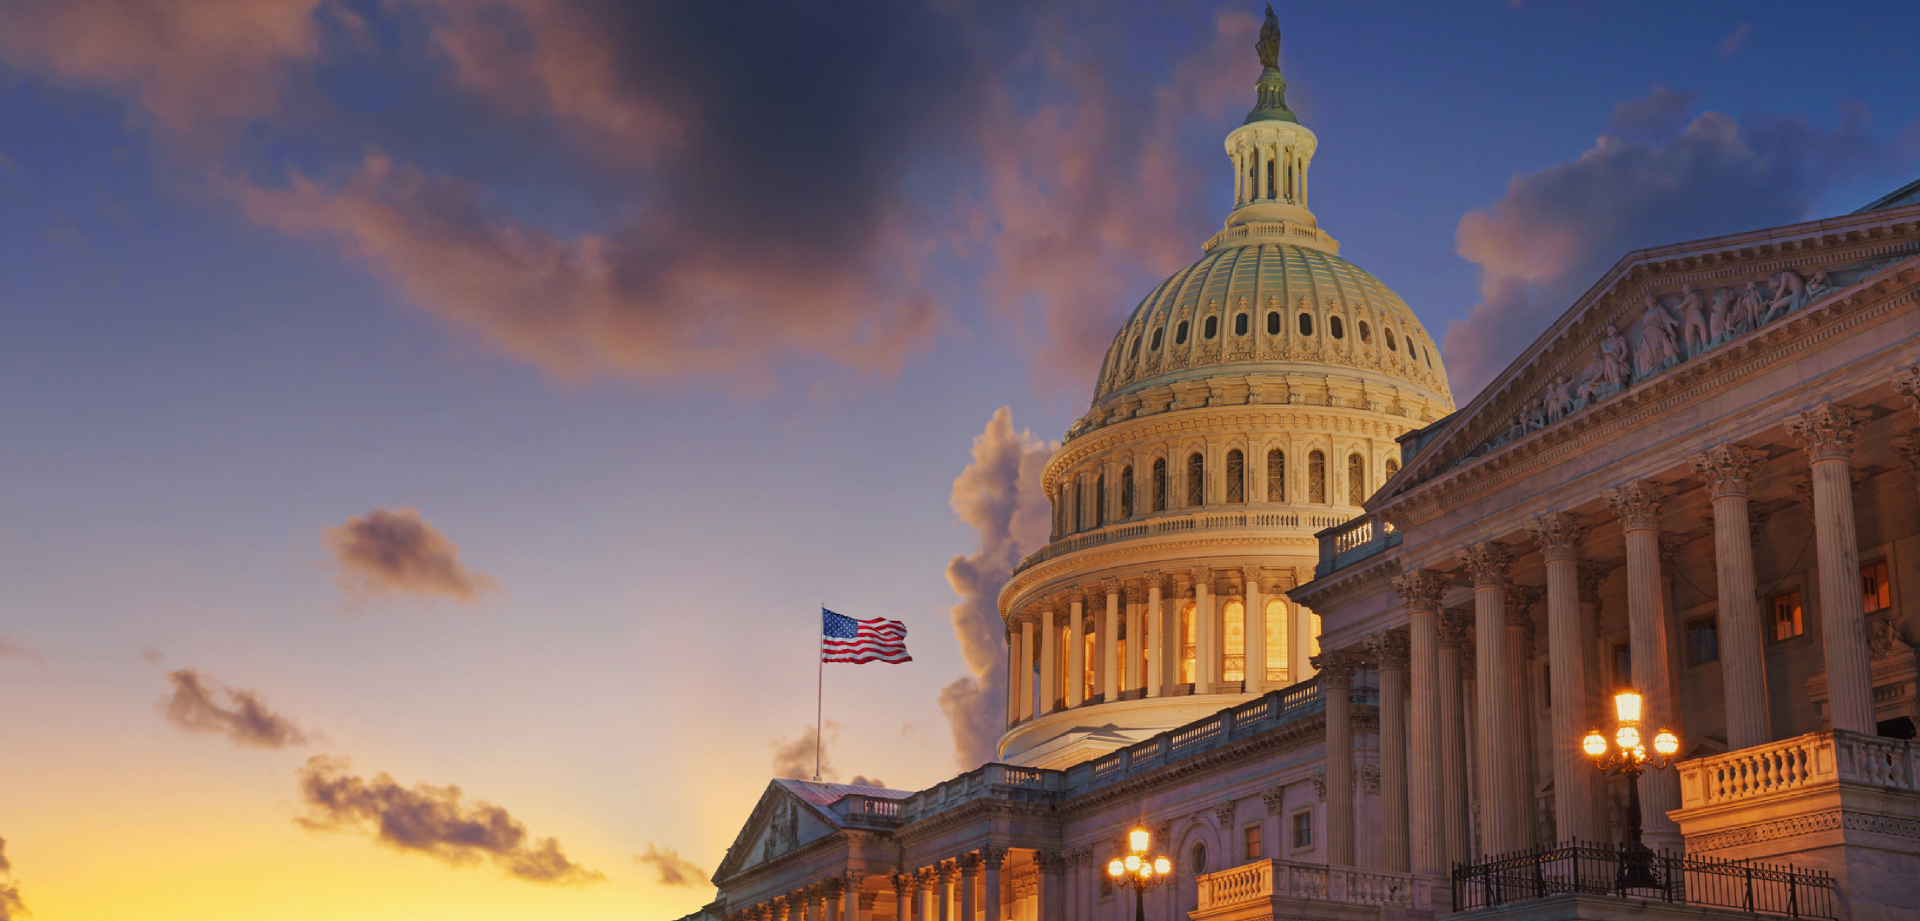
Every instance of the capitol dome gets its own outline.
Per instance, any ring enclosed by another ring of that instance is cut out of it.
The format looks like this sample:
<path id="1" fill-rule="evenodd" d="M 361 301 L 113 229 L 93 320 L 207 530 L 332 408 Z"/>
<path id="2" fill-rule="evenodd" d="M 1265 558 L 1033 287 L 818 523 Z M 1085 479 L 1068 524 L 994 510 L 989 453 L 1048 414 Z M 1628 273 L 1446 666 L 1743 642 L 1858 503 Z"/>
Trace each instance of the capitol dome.
<path id="1" fill-rule="evenodd" d="M 1009 696 L 1000 760 L 1035 767 L 1068 767 L 1259 696 L 1280 692 L 1281 706 L 1313 675 L 1319 619 L 1288 593 L 1313 578 L 1320 533 L 1362 515 L 1364 501 L 1400 471 L 1402 437 L 1454 411 L 1442 362 L 1431 337 L 1400 296 L 1345 258 L 1308 206 L 1310 168 L 1318 138 L 1288 110 L 1278 58 L 1279 31 L 1270 14 L 1258 47 L 1263 65 L 1254 110 L 1225 139 L 1234 178 L 1233 208 L 1198 260 L 1160 283 L 1132 311 L 1107 350 L 1088 413 L 1071 426 L 1040 477 L 1053 514 L 1049 542 L 1017 564 L 998 601 L 1007 628 Z"/>

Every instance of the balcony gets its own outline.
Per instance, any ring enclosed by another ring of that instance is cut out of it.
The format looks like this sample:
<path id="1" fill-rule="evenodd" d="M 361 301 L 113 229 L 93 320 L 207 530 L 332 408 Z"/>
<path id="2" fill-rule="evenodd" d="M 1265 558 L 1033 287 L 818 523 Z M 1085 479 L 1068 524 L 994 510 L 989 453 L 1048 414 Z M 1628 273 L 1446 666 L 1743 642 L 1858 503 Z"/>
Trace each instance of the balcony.
<path id="1" fill-rule="evenodd" d="M 1274 860 L 1267 860 L 1197 877 L 1198 903 L 1191 916 L 1196 921 L 1235 921 L 1287 917 L 1377 917 L 1379 908 L 1388 906 L 1426 912 L 1434 911 L 1433 894 L 1442 884 L 1410 874 Z M 1326 903 L 1339 903 L 1356 908 L 1361 912 L 1330 912 Z M 1439 910 L 1446 910 L 1444 896 Z"/>
<path id="2" fill-rule="evenodd" d="M 1378 514 L 1370 513 L 1315 533 L 1319 543 L 1319 560 L 1316 566 L 1315 578 L 1323 578 L 1345 567 L 1399 544 L 1402 538 L 1391 523 Z"/>

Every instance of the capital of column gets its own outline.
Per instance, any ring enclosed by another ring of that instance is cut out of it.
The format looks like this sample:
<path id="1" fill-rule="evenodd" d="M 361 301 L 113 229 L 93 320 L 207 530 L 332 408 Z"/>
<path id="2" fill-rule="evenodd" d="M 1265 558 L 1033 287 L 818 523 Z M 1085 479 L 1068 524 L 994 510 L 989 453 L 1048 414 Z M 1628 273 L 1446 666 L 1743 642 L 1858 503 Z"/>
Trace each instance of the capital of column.
<path id="1" fill-rule="evenodd" d="M 1907 402 L 1910 407 L 1920 414 L 1920 364 L 1909 367 L 1893 378 L 1893 384 L 1896 390 Z"/>
<path id="2" fill-rule="evenodd" d="M 1265 592 L 1265 586 L 1262 581 L 1262 568 L 1257 566 L 1247 566 L 1242 569 L 1243 590 L 1259 589 Z"/>
<path id="3" fill-rule="evenodd" d="M 1441 600 L 1449 584 L 1448 580 L 1436 572 L 1422 568 L 1415 568 L 1408 571 L 1392 580 L 1392 586 L 1401 597 L 1410 612 L 1432 612 L 1438 610 Z"/>
<path id="4" fill-rule="evenodd" d="M 1102 579 L 1100 583 L 1105 595 L 1112 596 L 1120 594 L 1122 590 L 1122 580 L 1116 577 L 1108 577 Z"/>
<path id="5" fill-rule="evenodd" d="M 1527 527 L 1533 539 L 1540 546 L 1544 560 L 1550 561 L 1578 559 L 1580 542 L 1589 531 L 1589 525 L 1580 517 L 1566 512 L 1554 511 L 1533 520 Z"/>
<path id="6" fill-rule="evenodd" d="M 847 882 L 843 879 L 834 877 L 823 880 L 816 884 L 817 890 L 821 896 L 830 899 L 839 897 L 847 888 Z"/>
<path id="7" fill-rule="evenodd" d="M 1067 868 L 1067 861 L 1064 854 L 1054 851 L 1036 851 L 1034 857 L 1040 873 L 1047 875 L 1059 875 L 1064 873 Z"/>
<path id="8" fill-rule="evenodd" d="M 972 851 L 959 856 L 956 861 L 961 879 L 972 879 L 977 872 L 980 864 L 980 856 Z"/>
<path id="9" fill-rule="evenodd" d="M 1369 635 L 1367 639 L 1370 653 L 1377 667 L 1384 670 L 1405 670 L 1408 664 L 1409 652 L 1409 635 L 1406 629 L 1392 629 Z"/>
<path id="10" fill-rule="evenodd" d="M 1311 663 L 1318 673 L 1318 678 L 1322 687 L 1350 688 L 1352 676 L 1362 663 L 1361 657 L 1354 652 L 1346 650 L 1326 650 L 1310 658 Z"/>
<path id="11" fill-rule="evenodd" d="M 1787 420 L 1786 425 L 1789 432 L 1802 446 L 1810 460 L 1839 459 L 1845 460 L 1850 456 L 1865 414 L 1858 409 L 1829 401 L 1822 403 Z"/>
<path id="12" fill-rule="evenodd" d="M 892 873 L 890 880 L 898 898 L 903 902 L 919 889 L 919 880 L 915 873 Z"/>
<path id="13" fill-rule="evenodd" d="M 869 912 L 877 904 L 879 892 L 870 890 L 861 890 L 858 895 L 858 900 L 859 908 L 864 915 Z"/>
<path id="14" fill-rule="evenodd" d="M 1624 485 L 1607 492 L 1604 496 L 1609 505 L 1619 517 L 1624 530 L 1659 530 L 1661 513 L 1668 497 L 1655 485 L 1636 477 Z"/>
<path id="15" fill-rule="evenodd" d="M 916 878 L 919 889 L 926 891 L 936 891 L 943 878 L 940 869 L 940 865 L 936 863 L 935 865 L 921 868 L 912 875 Z"/>
<path id="16" fill-rule="evenodd" d="M 1751 448 L 1734 443 L 1724 443 L 1709 448 L 1685 459 L 1692 469 L 1708 486 L 1711 497 L 1736 496 L 1744 497 L 1749 495 L 1754 473 L 1764 460 L 1764 454 Z"/>
<path id="17" fill-rule="evenodd" d="M 1599 601 L 1599 590 L 1602 583 L 1611 572 L 1613 567 L 1594 561 L 1582 561 L 1579 567 L 1577 581 L 1580 603 L 1597 605 Z"/>
<path id="18" fill-rule="evenodd" d="M 1532 628 L 1533 623 L 1531 609 L 1539 594 L 1534 588 L 1509 582 L 1505 587 L 1505 617 L 1508 626 Z"/>
<path id="19" fill-rule="evenodd" d="M 1214 571 L 1208 567 L 1194 567 L 1190 572 L 1190 577 L 1194 586 L 1206 585 L 1212 591 L 1213 585 Z"/>
<path id="20" fill-rule="evenodd" d="M 1484 541 L 1463 547 L 1456 555 L 1467 570 L 1476 588 L 1503 586 L 1507 580 L 1511 564 L 1511 558 L 1500 544 L 1494 541 Z"/>
<path id="21" fill-rule="evenodd" d="M 1008 848 L 987 846 L 980 849 L 979 854 L 984 868 L 989 871 L 997 871 L 1001 869 L 1003 863 L 1009 852 Z"/>
<path id="22" fill-rule="evenodd" d="M 1441 612 L 1437 623 L 1440 648 L 1462 649 L 1467 642 L 1472 630 L 1472 620 L 1468 617 L 1455 613 Z"/>

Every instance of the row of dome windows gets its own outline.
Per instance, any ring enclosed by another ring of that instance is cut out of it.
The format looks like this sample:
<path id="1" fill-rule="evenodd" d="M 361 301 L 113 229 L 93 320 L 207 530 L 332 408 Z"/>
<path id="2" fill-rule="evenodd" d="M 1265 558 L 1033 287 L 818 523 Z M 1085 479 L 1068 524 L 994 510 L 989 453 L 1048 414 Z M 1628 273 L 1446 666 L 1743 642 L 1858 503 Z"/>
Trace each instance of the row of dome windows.
<path id="1" fill-rule="evenodd" d="M 1298 315 L 1298 327 L 1301 336 L 1314 336 L 1314 320 L 1312 314 L 1303 312 Z M 1328 332 L 1333 339 L 1345 339 L 1345 329 L 1341 316 L 1330 316 L 1328 320 Z M 1207 317 L 1203 322 L 1201 339 L 1212 340 L 1218 335 L 1219 317 Z M 1189 337 L 1190 321 L 1182 320 L 1175 326 L 1174 346 L 1186 345 Z M 1246 336 L 1249 328 L 1250 318 L 1247 312 L 1239 312 L 1234 319 L 1234 336 Z M 1269 311 L 1266 324 L 1268 335 L 1280 335 L 1282 321 L 1279 311 Z M 1431 353 L 1421 350 L 1416 342 L 1409 338 L 1407 344 L 1409 354 L 1432 367 Z M 1372 328 L 1365 320 L 1357 322 L 1360 340 L 1366 344 L 1373 344 Z M 1381 327 L 1387 349 L 1398 352 L 1398 342 L 1392 328 Z M 1149 351 L 1157 351 L 1161 347 L 1163 329 L 1154 329 L 1147 346 Z M 1137 336 L 1132 343 L 1128 361 L 1138 361 L 1142 341 Z"/>
<path id="2" fill-rule="evenodd" d="M 1100 473 L 1093 483 L 1092 521 L 1087 517 L 1082 478 L 1075 477 L 1071 484 L 1062 486 L 1054 502 L 1054 537 L 1107 526 L 1107 477 Z M 1240 449 L 1231 449 L 1226 456 L 1225 503 L 1242 505 L 1248 500 L 1245 456 Z M 1307 481 L 1308 503 L 1327 504 L 1326 453 L 1315 448 L 1308 455 Z M 1286 458 L 1277 447 L 1267 452 L 1266 502 L 1286 502 Z M 1185 504 L 1189 508 L 1205 504 L 1205 457 L 1198 451 L 1187 456 Z M 1348 457 L 1347 504 L 1360 507 L 1367 495 L 1366 459 L 1357 452 Z M 1141 512 L 1164 512 L 1168 503 L 1168 471 L 1166 458 L 1153 461 L 1149 484 L 1151 507 Z M 1133 465 L 1127 465 L 1120 470 L 1117 521 L 1135 518 L 1136 506 Z M 1399 471 L 1398 461 L 1390 458 L 1385 462 L 1383 482 Z"/>

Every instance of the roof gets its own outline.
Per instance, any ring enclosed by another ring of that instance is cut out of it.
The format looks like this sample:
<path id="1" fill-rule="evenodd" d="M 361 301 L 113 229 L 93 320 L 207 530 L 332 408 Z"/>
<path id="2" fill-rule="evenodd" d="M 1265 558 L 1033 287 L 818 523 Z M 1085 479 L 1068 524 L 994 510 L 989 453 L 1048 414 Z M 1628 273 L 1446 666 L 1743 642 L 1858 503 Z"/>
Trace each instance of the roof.
<path id="1" fill-rule="evenodd" d="M 880 787 L 863 785 L 828 783 L 791 779 L 775 779 L 773 783 L 787 790 L 797 797 L 818 808 L 823 813 L 823 818 L 836 819 L 830 808 L 832 804 L 848 794 L 893 799 L 905 799 L 914 795 L 912 791 L 903 791 Z"/>
<path id="2" fill-rule="evenodd" d="M 1917 179 L 1853 212 L 1857 214 L 1920 203 L 1920 179 Z"/>

